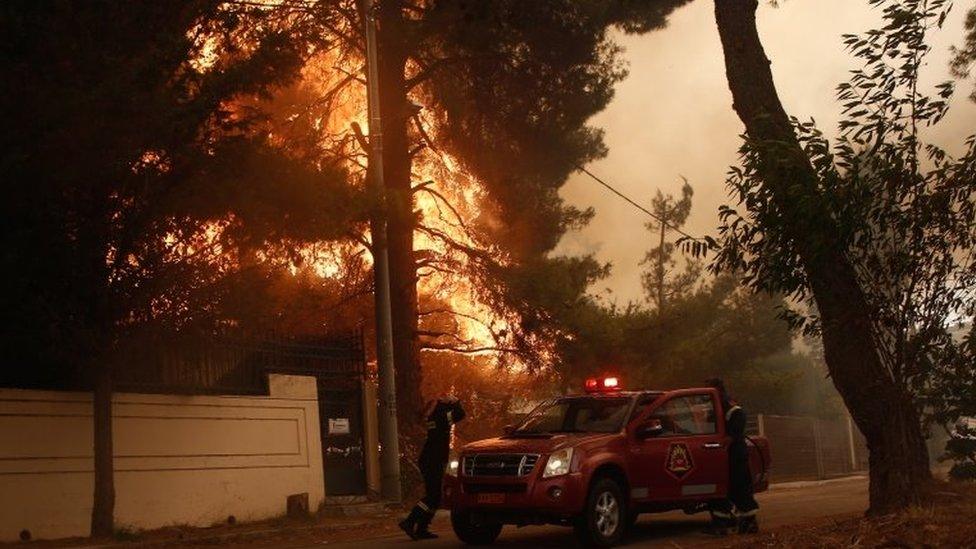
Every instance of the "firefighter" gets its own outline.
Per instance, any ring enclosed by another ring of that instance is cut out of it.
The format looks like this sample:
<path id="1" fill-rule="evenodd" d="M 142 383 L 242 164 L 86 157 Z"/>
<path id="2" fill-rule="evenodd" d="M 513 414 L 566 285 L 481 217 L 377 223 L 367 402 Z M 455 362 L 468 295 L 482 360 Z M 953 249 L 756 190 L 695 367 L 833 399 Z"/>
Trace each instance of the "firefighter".
<path id="1" fill-rule="evenodd" d="M 727 499 L 713 505 L 712 510 L 712 523 L 706 532 L 712 535 L 726 535 L 733 529 L 737 527 L 739 533 L 755 533 L 759 530 L 757 516 L 759 506 L 754 497 L 753 484 L 749 463 L 749 456 L 745 432 L 747 418 L 744 409 L 730 398 L 721 379 L 716 378 L 708 381 L 707 385 L 718 390 L 725 415 L 727 435 L 732 437 L 728 448 L 729 478 L 729 490 Z"/>
<path id="2" fill-rule="evenodd" d="M 399 523 L 399 527 L 413 540 L 437 538 L 436 534 L 430 532 L 429 526 L 440 504 L 443 478 L 448 461 L 452 426 L 464 418 L 465 413 L 458 399 L 453 396 L 443 396 L 429 403 L 425 412 L 427 432 L 426 440 L 419 457 L 418 464 L 424 480 L 425 494 L 413 508 L 408 516 Z"/>

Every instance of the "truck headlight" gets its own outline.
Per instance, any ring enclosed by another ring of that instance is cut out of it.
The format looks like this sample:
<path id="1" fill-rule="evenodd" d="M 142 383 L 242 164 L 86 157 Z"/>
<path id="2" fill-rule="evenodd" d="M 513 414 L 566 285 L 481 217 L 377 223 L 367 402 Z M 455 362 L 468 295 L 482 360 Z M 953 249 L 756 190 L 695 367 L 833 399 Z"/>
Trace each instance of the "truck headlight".
<path id="1" fill-rule="evenodd" d="M 448 475 L 456 477 L 458 475 L 459 463 L 458 459 L 452 459 L 449 463 L 446 471 Z"/>
<path id="2" fill-rule="evenodd" d="M 571 463 L 573 455 L 573 448 L 566 448 L 555 452 L 550 455 L 546 463 L 543 473 L 543 478 L 553 477 L 567 474 L 570 470 Z"/>

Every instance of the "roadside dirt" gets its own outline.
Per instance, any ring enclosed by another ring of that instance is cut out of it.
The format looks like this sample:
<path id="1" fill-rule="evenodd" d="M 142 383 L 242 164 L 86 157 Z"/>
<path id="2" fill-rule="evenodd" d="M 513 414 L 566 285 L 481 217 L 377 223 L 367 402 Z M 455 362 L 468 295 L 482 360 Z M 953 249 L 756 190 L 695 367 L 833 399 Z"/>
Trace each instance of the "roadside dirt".
<path id="1" fill-rule="evenodd" d="M 926 504 L 899 513 L 869 518 L 859 514 L 825 518 L 810 522 L 772 529 L 756 536 L 732 537 L 717 546 L 739 549 L 756 547 L 777 548 L 912 548 L 976 548 L 976 484 L 940 483 L 930 490 Z"/>
<path id="2" fill-rule="evenodd" d="M 132 547 L 148 548 L 153 547 L 179 547 L 183 548 L 206 547 L 271 547 L 316 545 L 326 543 L 339 543 L 389 535 L 399 532 L 396 526 L 396 518 L 401 512 L 392 510 L 385 514 L 366 517 L 315 517 L 304 520 L 282 518 L 244 524 L 220 524 L 209 527 L 170 527 L 150 531 L 134 532 L 121 531 L 114 539 L 104 539 L 76 538 L 5 544 L 0 543 L 0 547 L 12 547 L 38 549 L 58 548 L 93 549 Z"/>
<path id="3" fill-rule="evenodd" d="M 939 484 L 931 490 L 929 504 L 901 513 L 868 519 L 862 513 L 867 501 L 866 478 L 841 481 L 760 493 L 762 534 L 710 539 L 698 533 L 708 517 L 677 514 L 645 516 L 629 537 L 627 547 L 719 548 L 740 549 L 756 547 L 769 548 L 936 548 L 949 547 L 976 548 L 976 484 Z M 129 548 L 161 547 L 200 548 L 212 547 L 255 548 L 367 547 L 371 548 L 413 546 L 397 529 L 396 520 L 404 511 L 389 509 L 385 514 L 367 517 L 322 517 L 304 521 L 281 519 L 238 525 L 218 525 L 208 528 L 167 528 L 150 532 L 122 533 L 119 539 L 101 541 L 86 539 L 48 541 L 6 545 L 21 548 L 71 547 L 78 548 Z M 562 547 L 577 546 L 570 529 L 556 527 L 537 527 L 523 529 L 508 528 L 497 545 L 508 547 Z M 453 536 L 446 516 L 438 516 L 432 528 L 443 537 L 421 545 L 428 549 L 460 546 Z"/>

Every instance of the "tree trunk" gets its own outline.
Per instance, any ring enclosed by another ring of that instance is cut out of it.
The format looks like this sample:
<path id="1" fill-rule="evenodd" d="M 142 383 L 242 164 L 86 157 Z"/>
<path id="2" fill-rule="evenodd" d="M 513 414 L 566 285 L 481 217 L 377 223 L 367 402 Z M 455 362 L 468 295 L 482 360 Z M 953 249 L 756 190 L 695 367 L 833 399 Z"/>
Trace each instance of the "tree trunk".
<path id="1" fill-rule="evenodd" d="M 96 537 L 111 537 L 114 533 L 114 507 L 115 503 L 113 437 L 112 418 L 112 374 L 110 365 L 106 363 L 98 364 L 93 396 L 93 443 L 94 465 L 94 488 L 91 521 L 91 536 Z"/>
<path id="2" fill-rule="evenodd" d="M 399 2 L 380 2 L 378 35 L 379 55 L 380 106 L 383 117 L 384 175 L 387 192 L 388 244 L 390 271 L 393 342 L 396 373 L 398 418 L 400 434 L 414 439 L 421 431 L 420 415 L 423 409 L 423 402 L 420 390 L 421 375 L 417 329 L 418 325 L 417 271 L 414 253 L 414 233 L 416 226 L 411 178 L 412 161 L 408 131 L 409 117 L 405 78 L 407 45 L 405 40 L 403 15 Z"/>
<path id="3" fill-rule="evenodd" d="M 763 49 L 756 26 L 757 0 L 715 0 L 716 19 L 725 57 L 728 82 L 734 101 L 733 107 L 746 127 L 746 133 L 759 147 L 759 169 L 773 202 L 789 223 L 783 230 L 794 244 L 808 280 L 822 320 L 825 359 L 833 381 L 856 423 L 866 438 L 870 452 L 870 513 L 883 513 L 919 502 L 921 485 L 930 477 L 927 454 L 918 413 L 907 390 L 896 384 L 881 362 L 876 349 L 868 304 L 827 209 L 816 189 L 817 176 L 801 147 L 775 88 L 768 60 Z"/>

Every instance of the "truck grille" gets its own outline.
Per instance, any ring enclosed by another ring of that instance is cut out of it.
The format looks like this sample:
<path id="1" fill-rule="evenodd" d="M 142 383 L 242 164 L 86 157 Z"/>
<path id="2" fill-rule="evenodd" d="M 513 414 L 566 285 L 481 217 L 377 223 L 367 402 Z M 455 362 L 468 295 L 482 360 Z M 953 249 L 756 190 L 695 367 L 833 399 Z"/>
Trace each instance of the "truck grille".
<path id="1" fill-rule="evenodd" d="M 493 493 L 525 493 L 528 486 L 524 483 L 491 484 L 485 483 L 463 483 L 464 492 L 470 494 Z"/>
<path id="2" fill-rule="evenodd" d="M 502 476 L 521 477 L 531 473 L 539 458 L 539 454 L 475 454 L 464 456 L 462 467 L 462 474 L 468 476 Z"/>

